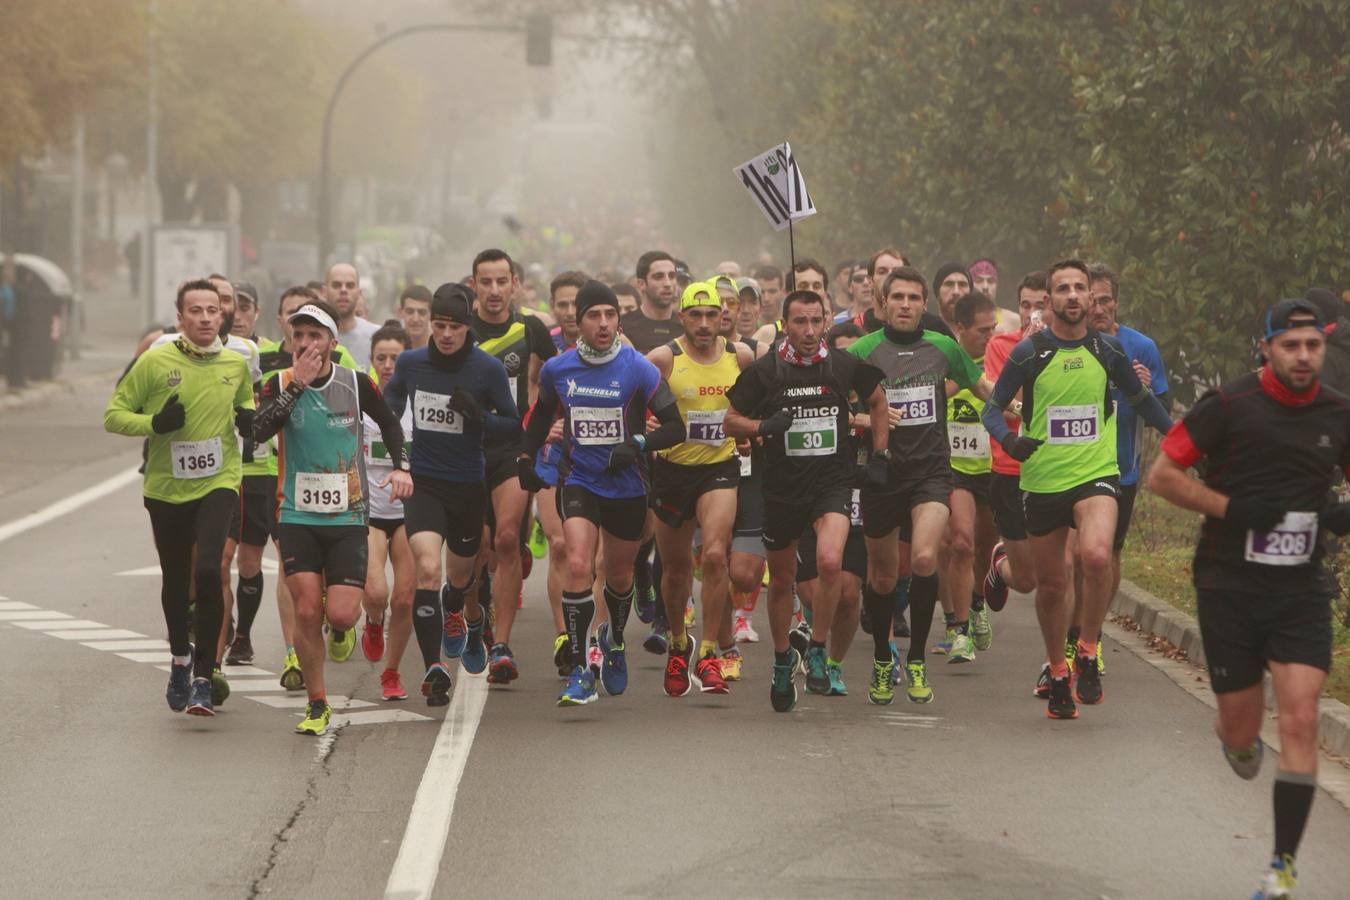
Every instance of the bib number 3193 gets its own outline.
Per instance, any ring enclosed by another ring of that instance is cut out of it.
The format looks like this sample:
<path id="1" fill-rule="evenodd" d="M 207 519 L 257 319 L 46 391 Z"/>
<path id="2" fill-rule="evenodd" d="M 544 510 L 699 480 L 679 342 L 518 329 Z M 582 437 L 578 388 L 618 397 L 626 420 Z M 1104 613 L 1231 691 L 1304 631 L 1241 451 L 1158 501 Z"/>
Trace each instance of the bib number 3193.
<path id="1" fill-rule="evenodd" d="M 1265 532 L 1247 531 L 1244 558 L 1248 561 L 1267 565 L 1292 566 L 1309 563 L 1315 548 L 1318 524 L 1316 512 L 1290 512 L 1274 529 Z"/>
<path id="2" fill-rule="evenodd" d="M 189 442 L 171 442 L 172 475 L 177 479 L 196 479 L 211 476 L 220 472 L 223 464 L 222 443 L 218 436 L 203 441 Z"/>
<path id="3" fill-rule="evenodd" d="M 348 475 L 344 473 L 302 473 L 296 473 L 295 484 L 295 505 L 297 510 L 306 512 L 323 513 L 345 512 L 348 508 Z"/>

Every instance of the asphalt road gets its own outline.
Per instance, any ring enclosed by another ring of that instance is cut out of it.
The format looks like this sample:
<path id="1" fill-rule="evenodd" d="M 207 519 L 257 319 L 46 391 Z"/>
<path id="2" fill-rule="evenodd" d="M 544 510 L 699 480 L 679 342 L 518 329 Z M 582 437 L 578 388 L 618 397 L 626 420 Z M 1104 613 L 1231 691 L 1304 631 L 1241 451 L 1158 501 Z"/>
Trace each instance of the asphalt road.
<path id="1" fill-rule="evenodd" d="M 577 710 L 558 710 L 541 566 L 529 584 L 513 644 L 524 674 L 511 688 L 487 690 L 456 671 L 457 711 L 479 690 L 487 696 L 470 746 L 463 727 L 440 739 L 445 711 L 379 701 L 378 667 L 360 657 L 328 668 L 331 694 L 350 699 L 349 724 L 321 742 L 291 733 L 299 711 L 275 685 L 283 648 L 270 602 L 255 627 L 258 672 L 232 675 L 235 693 L 213 720 L 171 714 L 165 705 L 156 560 L 135 480 L 66 514 L 5 538 L 2 526 L 124 472 L 138 462 L 136 442 L 102 434 L 100 417 L 107 390 L 90 389 L 0 417 L 0 797 L 0 896 L 374 897 L 384 894 L 397 859 L 434 882 L 436 897 L 482 893 L 504 897 L 647 895 L 1200 898 L 1248 896 L 1269 855 L 1271 759 L 1255 784 L 1239 782 L 1220 758 L 1209 709 L 1126 646 L 1109 643 L 1105 702 L 1072 722 L 1050 722 L 1031 695 L 1040 646 L 1029 602 L 1017 597 L 995 619 L 995 646 L 969 667 L 932 663 L 934 704 L 872 707 L 865 698 L 866 642 L 858 642 L 846 666 L 849 698 L 805 696 L 791 715 L 769 710 L 766 645 L 748 648 L 745 680 L 728 696 L 664 697 L 658 659 L 635 648 L 630 692 Z M 1320 792 L 1301 853 L 1302 897 L 1345 898 L 1350 880 L 1350 812 Z M 443 772 L 455 744 L 468 752 L 457 788 L 427 772 Z M 435 827 L 407 829 L 411 811 L 440 824 L 454 795 L 444 844 Z M 406 683 L 417 684 L 420 668 L 410 652 L 401 669 Z"/>

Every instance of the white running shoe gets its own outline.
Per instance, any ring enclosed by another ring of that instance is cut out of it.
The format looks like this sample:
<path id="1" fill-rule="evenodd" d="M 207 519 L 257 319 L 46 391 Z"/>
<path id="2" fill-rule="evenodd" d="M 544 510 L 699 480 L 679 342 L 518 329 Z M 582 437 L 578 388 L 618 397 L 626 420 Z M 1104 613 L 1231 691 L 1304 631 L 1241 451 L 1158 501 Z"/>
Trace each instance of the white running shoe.
<path id="1" fill-rule="evenodd" d="M 737 612 L 734 619 L 734 640 L 738 643 L 749 643 L 758 642 L 760 638 L 753 626 L 749 615 Z"/>

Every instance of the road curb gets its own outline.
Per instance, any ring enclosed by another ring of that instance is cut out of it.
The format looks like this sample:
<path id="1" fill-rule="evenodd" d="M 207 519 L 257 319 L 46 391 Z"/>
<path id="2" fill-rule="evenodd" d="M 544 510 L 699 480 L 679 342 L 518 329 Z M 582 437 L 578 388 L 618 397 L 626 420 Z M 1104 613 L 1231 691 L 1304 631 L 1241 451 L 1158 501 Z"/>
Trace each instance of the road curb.
<path id="1" fill-rule="evenodd" d="M 1153 595 L 1130 581 L 1122 579 L 1119 590 L 1111 608 L 1112 613 L 1129 617 L 1146 633 L 1162 638 L 1186 653 L 1188 661 L 1201 668 L 1205 667 L 1204 657 L 1198 624 L 1194 618 Z M 1350 756 L 1350 706 L 1332 698 L 1322 698 L 1319 704 L 1320 719 L 1319 724 L 1322 746 L 1330 753 L 1343 757 Z M 1267 689 L 1267 705 L 1271 707 L 1271 694 Z"/>
<path id="2" fill-rule="evenodd" d="M 15 393 L 0 395 L 0 412 L 6 412 L 38 405 L 57 396 L 74 393 L 83 388 L 104 384 L 110 387 L 121 373 L 121 369 L 110 369 L 104 371 L 85 374 L 69 379 L 61 379 L 42 382 Z"/>

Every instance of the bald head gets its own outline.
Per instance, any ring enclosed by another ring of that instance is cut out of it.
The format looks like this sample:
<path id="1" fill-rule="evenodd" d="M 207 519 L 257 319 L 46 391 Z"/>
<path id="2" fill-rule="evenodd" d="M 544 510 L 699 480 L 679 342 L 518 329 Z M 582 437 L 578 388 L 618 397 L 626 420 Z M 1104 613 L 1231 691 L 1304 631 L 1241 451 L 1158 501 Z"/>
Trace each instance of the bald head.
<path id="1" fill-rule="evenodd" d="M 343 323 L 350 322 L 356 314 L 356 310 L 361 294 L 358 274 L 355 266 L 349 263 L 336 263 L 329 268 L 325 277 L 324 288 L 324 298 L 336 308 Z"/>

